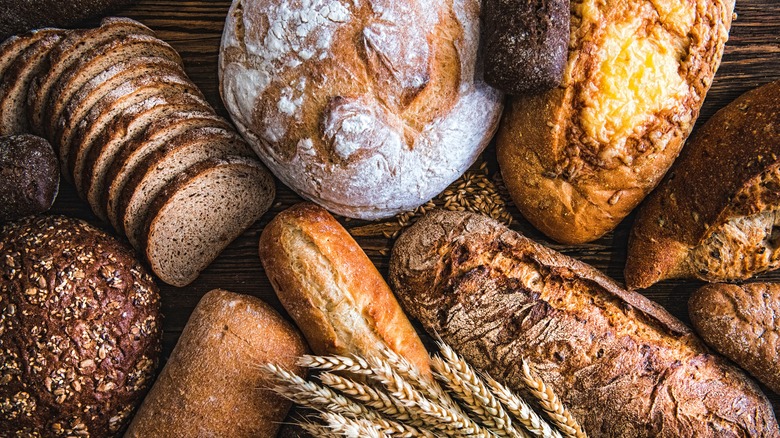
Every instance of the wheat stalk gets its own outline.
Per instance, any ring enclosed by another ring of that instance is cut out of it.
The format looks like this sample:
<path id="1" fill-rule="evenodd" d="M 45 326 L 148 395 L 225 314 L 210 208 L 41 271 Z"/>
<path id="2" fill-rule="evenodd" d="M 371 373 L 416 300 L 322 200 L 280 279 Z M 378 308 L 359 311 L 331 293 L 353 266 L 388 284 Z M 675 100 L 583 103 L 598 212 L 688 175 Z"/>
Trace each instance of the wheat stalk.
<path id="1" fill-rule="evenodd" d="M 468 364 L 447 345 L 439 342 L 440 350 L 445 360 L 438 357 L 434 358 L 433 365 L 438 372 L 441 380 L 452 389 L 455 394 L 464 401 L 469 409 L 480 418 L 483 424 L 499 436 L 517 438 L 529 438 L 525 432 L 514 427 L 510 418 L 496 398 Z"/>
<path id="2" fill-rule="evenodd" d="M 523 382 L 550 419 L 567 438 L 587 438 L 587 436 L 579 424 L 565 407 L 551 388 L 550 388 L 537 376 L 533 374 L 527 362 L 521 358 L 522 378 Z"/>
<path id="3" fill-rule="evenodd" d="M 506 408 L 528 431 L 541 438 L 562 438 L 560 432 L 552 427 L 542 418 L 521 398 L 512 393 L 506 386 L 493 379 L 489 376 L 485 376 L 484 379 L 497 398 Z"/>
<path id="4" fill-rule="evenodd" d="M 297 362 L 298 366 L 314 369 L 332 371 L 344 371 L 356 374 L 371 374 L 370 365 L 363 358 L 356 356 L 351 357 L 334 355 L 332 356 L 322 356 L 304 355 L 299 358 Z"/>

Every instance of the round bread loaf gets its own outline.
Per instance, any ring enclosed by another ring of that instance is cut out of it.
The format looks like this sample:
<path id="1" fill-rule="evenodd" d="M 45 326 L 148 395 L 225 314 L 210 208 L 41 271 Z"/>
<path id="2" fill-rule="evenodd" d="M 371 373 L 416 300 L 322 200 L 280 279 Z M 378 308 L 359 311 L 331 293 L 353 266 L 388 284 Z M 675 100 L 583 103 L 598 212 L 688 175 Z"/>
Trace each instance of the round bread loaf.
<path id="1" fill-rule="evenodd" d="M 340 215 L 366 219 L 386 217 L 416 208 L 446 188 L 473 163 L 492 137 L 502 109 L 500 93 L 484 84 L 477 66 L 480 2 L 476 0 L 372 0 L 358 3 L 345 0 L 234 0 L 225 25 L 220 56 L 220 90 L 226 106 L 239 130 L 277 177 L 299 194 Z"/>
<path id="2" fill-rule="evenodd" d="M 52 205 L 58 193 L 60 178 L 59 168 L 56 155 L 52 147 L 45 139 L 31 135 L 24 134 L 0 137 L 0 222 L 16 220 L 26 216 L 47 211 Z"/>
<path id="3" fill-rule="evenodd" d="M 151 383 L 160 349 L 161 325 L 158 288 L 127 246 L 81 220 L 56 217 L 30 217 L 5 226 L 0 236 L 0 430 L 11 436 L 117 436 Z"/>

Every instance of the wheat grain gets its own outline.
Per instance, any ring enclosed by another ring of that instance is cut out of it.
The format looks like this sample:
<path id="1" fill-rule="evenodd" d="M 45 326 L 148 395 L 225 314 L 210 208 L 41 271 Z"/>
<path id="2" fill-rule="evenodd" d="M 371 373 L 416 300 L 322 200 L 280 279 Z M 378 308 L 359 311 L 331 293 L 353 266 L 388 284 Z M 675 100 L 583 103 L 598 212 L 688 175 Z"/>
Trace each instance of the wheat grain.
<path id="1" fill-rule="evenodd" d="M 542 380 L 533 374 L 526 360 L 521 359 L 522 377 L 524 384 L 535 398 L 548 417 L 567 438 L 586 438 L 587 436 L 577 421 L 564 406 L 553 390 L 546 385 Z"/>
<path id="2" fill-rule="evenodd" d="M 553 428 L 530 407 L 524 400 L 513 393 L 505 386 L 489 376 L 485 376 L 484 379 L 492 391 L 498 399 L 507 409 L 528 431 L 541 438 L 562 438 L 560 432 Z"/>

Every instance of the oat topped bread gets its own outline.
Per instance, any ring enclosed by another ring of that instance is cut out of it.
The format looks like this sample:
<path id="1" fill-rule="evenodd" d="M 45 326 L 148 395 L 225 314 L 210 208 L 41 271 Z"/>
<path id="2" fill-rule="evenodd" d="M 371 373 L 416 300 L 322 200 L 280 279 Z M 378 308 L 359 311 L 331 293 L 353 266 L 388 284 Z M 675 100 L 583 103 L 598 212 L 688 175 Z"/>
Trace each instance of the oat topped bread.
<path id="1" fill-rule="evenodd" d="M 161 336 L 161 320 L 158 288 L 127 246 L 81 220 L 56 216 L 52 217 L 31 217 L 4 226 L 0 236 L 0 430 L 14 436 L 84 436 L 105 437 L 118 436 L 151 383 L 160 350 Z"/>
<path id="2" fill-rule="evenodd" d="M 623 1 L 571 0 L 572 11 L 568 61 L 561 86 L 542 94 L 514 96 L 503 118 L 497 139 L 497 154 L 503 178 L 518 209 L 539 230 L 560 243 L 581 243 L 595 240 L 616 227 L 659 182 L 679 153 L 696 120 L 721 59 L 731 22 L 735 0 L 629 0 Z"/>

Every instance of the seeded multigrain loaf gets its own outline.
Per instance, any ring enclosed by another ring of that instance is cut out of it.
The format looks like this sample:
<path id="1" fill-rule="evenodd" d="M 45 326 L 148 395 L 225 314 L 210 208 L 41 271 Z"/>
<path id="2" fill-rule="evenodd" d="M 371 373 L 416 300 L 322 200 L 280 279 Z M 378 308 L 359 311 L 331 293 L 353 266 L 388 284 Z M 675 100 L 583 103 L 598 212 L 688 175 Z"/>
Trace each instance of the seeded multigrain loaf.
<path id="1" fill-rule="evenodd" d="M 291 403 L 266 388 L 269 383 L 258 365 L 275 363 L 303 376 L 305 370 L 295 365 L 296 359 L 307 351 L 300 333 L 267 304 L 255 297 L 218 290 L 213 290 L 204 295 L 194 310 L 161 374 L 136 414 L 125 438 L 186 437 L 274 438 Z"/>
<path id="2" fill-rule="evenodd" d="M 168 284 L 183 287 L 192 282 L 232 241 L 265 213 L 274 199 L 275 191 L 272 177 L 259 161 L 242 157 L 224 159 L 211 159 L 197 164 L 178 175 L 155 199 L 145 213 L 146 222 L 140 245 L 155 274 Z"/>
<path id="3" fill-rule="evenodd" d="M 59 168 L 56 155 L 52 147 L 45 139 L 27 134 L 0 137 L 0 223 L 12 220 L 17 220 L 29 215 L 41 213 L 49 209 L 52 205 L 58 193 L 60 178 Z"/>
<path id="4" fill-rule="evenodd" d="M 474 365 L 517 390 L 522 390 L 520 358 L 525 358 L 569 409 L 591 437 L 780 437 L 780 433 L 771 405 L 754 382 L 725 360 L 710 353 L 703 343 L 683 324 L 653 302 L 636 293 L 625 291 L 595 269 L 541 246 L 489 218 L 469 213 L 436 211 L 424 217 L 400 236 L 395 244 L 390 263 L 390 281 L 404 309 L 420 321 L 429 333 L 441 337 Z"/>
<path id="5" fill-rule="evenodd" d="M 502 109 L 501 94 L 484 83 L 477 59 L 480 31 L 479 0 L 368 0 L 364 1 L 330 0 L 319 2 L 276 0 L 234 0 L 226 21 L 220 54 L 220 88 L 223 101 L 238 129 L 276 176 L 300 195 L 336 213 L 366 219 L 386 217 L 418 207 L 437 195 L 471 166 L 493 136 Z"/>
<path id="6" fill-rule="evenodd" d="M 515 203 L 526 218 L 548 236 L 563 243 L 579 243 L 593 240 L 612 230 L 658 183 L 677 156 L 693 126 L 720 61 L 732 17 L 734 0 L 630 0 L 624 1 L 572 0 L 571 32 L 568 59 L 562 85 L 543 94 L 515 96 L 504 115 L 497 139 L 498 160 L 505 183 Z"/>
<path id="7" fill-rule="evenodd" d="M 780 80 L 746 93 L 718 112 L 697 132 L 670 174 L 642 207 L 630 234 L 625 275 L 628 288 L 644 288 L 664 279 L 693 277 L 712 282 L 742 280 L 759 273 L 780 267 L 780 242 L 778 235 L 780 220 Z"/>
<path id="8" fill-rule="evenodd" d="M 780 317 L 780 283 L 753 283 L 740 285 L 724 284 L 708 284 L 697 290 L 691 297 L 688 304 L 691 320 L 696 330 L 709 345 L 738 364 L 775 392 L 780 394 Z"/>
<path id="9" fill-rule="evenodd" d="M 0 430 L 3 437 L 68 436 L 114 437 L 123 429 L 152 381 L 161 344 L 161 323 L 158 288 L 128 247 L 112 237 L 80 220 L 61 217 L 30 217 L 7 225 L 0 232 Z"/>

